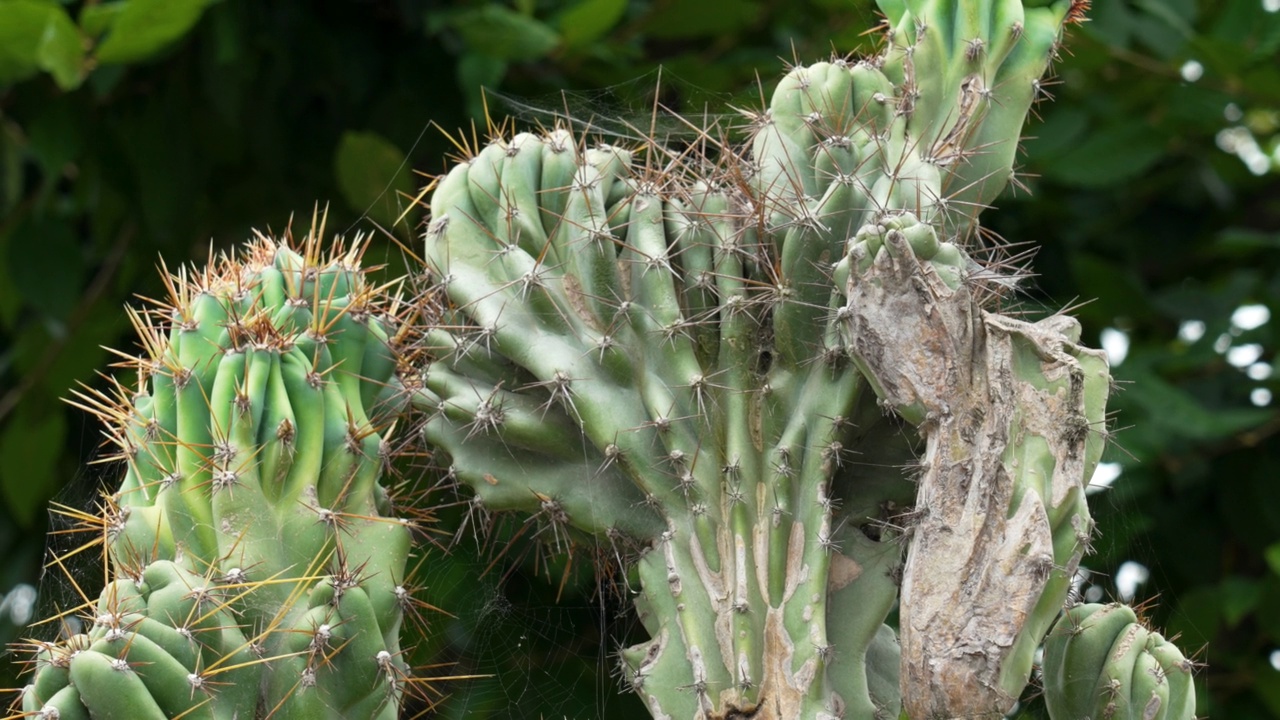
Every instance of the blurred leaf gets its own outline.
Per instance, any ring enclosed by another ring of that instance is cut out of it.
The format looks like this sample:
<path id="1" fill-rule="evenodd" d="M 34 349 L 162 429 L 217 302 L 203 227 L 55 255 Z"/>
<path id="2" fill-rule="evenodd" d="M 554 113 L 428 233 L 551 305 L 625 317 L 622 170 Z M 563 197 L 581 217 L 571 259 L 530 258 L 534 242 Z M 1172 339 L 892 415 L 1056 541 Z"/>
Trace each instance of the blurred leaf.
<path id="1" fill-rule="evenodd" d="M 1059 156 L 1044 168 L 1046 176 L 1067 184 L 1082 187 L 1101 187 L 1116 184 L 1140 174 L 1160 159 L 1166 149 L 1163 135 L 1151 125 L 1136 121 L 1126 121 L 1121 124 L 1092 129 L 1083 141 Z"/>
<path id="2" fill-rule="evenodd" d="M 212 154 L 211 148 L 193 148 L 193 132 L 170 133 L 169 129 L 187 115 L 183 94 L 172 93 L 111 117 L 110 127 L 124 155 L 116 159 L 125 166 L 112 169 L 126 171 L 123 175 L 131 181 L 130 191 L 141 206 L 139 210 L 152 232 L 160 236 L 180 231 L 189 220 L 193 201 L 202 180 L 201 176 Z"/>
<path id="3" fill-rule="evenodd" d="M 110 28 L 129 5 L 128 0 L 118 0 L 113 2 L 86 5 L 82 10 L 79 19 L 80 26 L 86 35 L 96 38 L 102 35 Z"/>
<path id="4" fill-rule="evenodd" d="M 1182 593 L 1176 599 L 1176 609 L 1171 615 L 1166 635 L 1170 637 L 1179 637 L 1179 647 L 1192 648 L 1199 648 L 1205 645 L 1216 635 L 1221 624 L 1221 614 L 1217 589 L 1201 585 Z"/>
<path id="5" fill-rule="evenodd" d="M 407 202 L 401 195 L 411 193 L 413 186 L 412 176 L 404 154 L 392 143 L 376 133 L 349 131 L 343 134 L 337 149 L 334 162 L 337 183 L 348 204 L 356 211 L 366 213 L 385 228 L 390 228 L 402 212 Z"/>
<path id="6" fill-rule="evenodd" d="M 673 2 L 660 4 L 645 22 L 645 29 L 651 37 L 672 39 L 708 36 L 720 36 L 731 35 L 751 25 L 760 16 L 761 4 L 756 0 L 723 0 L 719 2 Z"/>
<path id="7" fill-rule="evenodd" d="M 1236 627 L 1246 616 L 1254 611 L 1261 595 L 1261 587 L 1257 581 L 1250 579 L 1238 577 L 1233 577 L 1225 579 L 1221 586 L 1221 597 L 1223 616 L 1228 627 Z"/>
<path id="8" fill-rule="evenodd" d="M 0 86 L 24 79 L 41 70 L 49 71 L 62 89 L 75 88 L 82 81 L 83 47 L 78 28 L 60 7 L 36 0 L 11 0 L 0 4 Z"/>
<path id="9" fill-rule="evenodd" d="M 1098 4 L 1091 9 L 1088 22 L 1083 27 L 1084 31 L 1096 37 L 1104 43 L 1116 47 L 1124 48 L 1128 46 L 1133 22 L 1132 13 L 1123 2 L 1104 2 Z"/>
<path id="10" fill-rule="evenodd" d="M 64 90 L 77 88 L 84 78 L 84 42 L 77 27 L 65 13 L 59 10 L 51 15 L 39 48 L 38 55 L 40 67 L 51 74 L 60 88 Z"/>
<path id="11" fill-rule="evenodd" d="M 23 157 L 25 146 L 22 130 L 17 124 L 9 120 L 0 120 L 0 216 L 6 216 L 14 207 L 23 193 Z"/>
<path id="12" fill-rule="evenodd" d="M 1280 249 L 1280 233 L 1265 232 L 1247 228 L 1225 228 L 1218 236 L 1216 243 L 1219 247 L 1229 250 L 1249 252 L 1259 250 L 1271 250 Z"/>
<path id="13" fill-rule="evenodd" d="M 1058 106 L 1046 117 L 1044 122 L 1031 124 L 1027 129 L 1027 135 L 1022 144 L 1028 156 L 1036 162 L 1048 162 L 1073 146 L 1088 127 L 1089 115 L 1082 109 L 1065 106 Z"/>
<path id="14" fill-rule="evenodd" d="M 1190 394 L 1149 371 L 1132 367 L 1126 364 L 1123 375 L 1126 380 L 1132 380 L 1133 384 L 1127 387 L 1123 400 L 1145 408 L 1149 423 L 1157 423 L 1181 437 L 1203 441 L 1224 439 L 1253 428 L 1272 418 L 1273 411 L 1262 408 L 1208 408 Z"/>
<path id="15" fill-rule="evenodd" d="M 9 239 L 8 256 L 8 270 L 14 286 L 29 306 L 47 317 L 65 320 L 75 305 L 80 292 L 83 267 L 81 252 L 71 228 L 64 222 L 51 218 L 30 218 L 16 229 Z"/>
<path id="16" fill-rule="evenodd" d="M 198 21 L 211 0 L 119 0 L 120 11 L 109 16 L 97 16 L 92 19 L 95 24 L 107 21 L 107 38 L 96 48 L 95 56 L 100 63 L 134 63 L 148 59 L 186 34 Z"/>
<path id="17" fill-rule="evenodd" d="M 31 526 L 43 502 L 55 491 L 57 483 L 54 474 L 57 459 L 61 456 L 65 430 L 65 421 L 61 408 L 38 408 L 25 403 L 8 421 L 0 432 L 0 489 L 10 511 L 23 526 Z"/>
<path id="18" fill-rule="evenodd" d="M 1195 0 L 1137 0 L 1136 4 L 1149 16 L 1137 19 L 1135 35 L 1164 58 L 1172 58 L 1196 35 L 1191 23 L 1195 14 Z"/>
<path id="19" fill-rule="evenodd" d="M 1280 576 L 1280 541 L 1268 547 L 1265 553 L 1265 558 L 1272 571 Z"/>
<path id="20" fill-rule="evenodd" d="M 64 167 L 77 158 L 82 150 L 87 134 L 84 124 L 86 117 L 83 112 L 70 101 L 71 95 L 50 100 L 29 122 L 29 149 L 39 162 L 47 182 L 56 180 L 62 173 Z"/>
<path id="21" fill-rule="evenodd" d="M 1268 662 L 1256 662 L 1256 672 L 1253 687 L 1255 693 L 1275 716 L 1280 716 L 1280 671 L 1275 668 Z"/>
<path id="22" fill-rule="evenodd" d="M 481 7 L 456 14 L 452 17 L 451 24 L 462 37 L 470 48 L 495 58 L 510 61 L 530 61 L 544 57 L 560 44 L 560 36 L 550 27 L 534 18 L 496 4 L 487 4 Z"/>
<path id="23" fill-rule="evenodd" d="M 458 83 L 467 99 L 468 114 L 474 119 L 483 119 L 486 115 L 483 88 L 496 88 L 506 73 L 508 65 L 505 61 L 492 56 L 476 52 L 467 52 L 460 58 L 457 67 Z"/>
<path id="24" fill-rule="evenodd" d="M 1088 308 L 1091 312 L 1106 310 L 1104 321 L 1113 321 L 1118 315 L 1130 318 L 1147 314 L 1148 301 L 1140 282 L 1130 269 L 1110 259 L 1081 252 L 1073 255 L 1070 260 L 1072 274 L 1083 297 L 1105 299 L 1105 307 Z"/>
<path id="25" fill-rule="evenodd" d="M 583 0 L 561 13 L 557 21 L 564 44 L 569 47 L 578 47 L 587 45 L 598 40 L 624 16 L 627 5 L 626 0 Z"/>

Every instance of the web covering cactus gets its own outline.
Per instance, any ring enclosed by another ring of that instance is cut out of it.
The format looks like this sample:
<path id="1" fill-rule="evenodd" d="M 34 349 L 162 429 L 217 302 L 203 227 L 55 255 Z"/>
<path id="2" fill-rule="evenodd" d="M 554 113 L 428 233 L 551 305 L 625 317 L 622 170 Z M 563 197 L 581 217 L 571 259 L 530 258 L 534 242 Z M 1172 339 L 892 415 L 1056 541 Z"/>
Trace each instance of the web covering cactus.
<path id="1" fill-rule="evenodd" d="M 107 583 L 99 596 L 61 614 L 83 628 L 55 642 L 35 642 L 34 677 L 21 699 L 23 711 L 40 718 L 395 718 L 410 681 L 400 645 L 401 624 L 416 602 L 404 583 L 414 523 L 396 514 L 382 479 L 399 403 L 396 309 L 359 266 L 362 245 L 323 247 L 319 226 L 298 245 L 259 236 L 240 253 L 220 256 L 203 269 L 167 276 L 169 298 L 153 307 L 131 312 L 144 353 L 124 363 L 138 372 L 136 388 L 117 383 L 113 393 L 79 392 L 77 404 L 101 416 L 125 469 L 119 489 L 104 498 L 102 516 L 80 515 L 81 530 L 96 536 L 80 552 L 105 551 Z"/>
<path id="2" fill-rule="evenodd" d="M 709 126 L 687 146 L 592 147 L 566 130 L 493 138 L 438 181 L 425 246 L 439 310 L 415 402 L 429 413 L 423 432 L 485 509 L 528 512 L 560 544 L 587 536 L 639 576 L 636 607 L 653 639 L 621 652 L 625 676 L 656 717 L 861 718 L 910 717 L 1000 717 L 1028 681 L 1034 651 L 1060 607 L 1093 531 L 1082 489 L 1102 453 L 1108 376 L 1103 354 L 1078 346 L 1078 325 L 1062 315 L 1029 324 L 987 311 L 1018 280 L 984 242 L 976 217 L 1009 182 L 1020 129 L 1069 18 L 1078 18 L 1083 2 L 883 2 L 889 40 L 879 56 L 794 67 L 784 77 L 766 109 L 750 117 L 750 140 L 742 150 Z M 884 622 L 898 598 L 901 575 L 901 640 Z M 920 429 L 918 435 L 881 413 L 881 404 Z"/>

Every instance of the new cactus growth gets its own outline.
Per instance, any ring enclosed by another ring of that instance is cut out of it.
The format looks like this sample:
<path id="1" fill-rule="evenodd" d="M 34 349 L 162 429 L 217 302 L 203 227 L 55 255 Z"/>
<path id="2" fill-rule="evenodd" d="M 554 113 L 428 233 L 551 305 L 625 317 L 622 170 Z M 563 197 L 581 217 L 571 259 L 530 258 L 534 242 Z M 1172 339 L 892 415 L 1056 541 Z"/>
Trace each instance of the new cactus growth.
<path id="1" fill-rule="evenodd" d="M 1084 604 L 1069 609 L 1049 633 L 1044 646 L 1044 683 L 1047 708 L 1053 720 L 1067 720 L 1087 717 L 1096 720 L 1190 720 L 1195 717 L 1194 664 L 1160 634 L 1148 629 L 1127 605 Z"/>
<path id="2" fill-rule="evenodd" d="M 432 197 L 425 252 L 437 293 L 438 323 L 425 334 L 428 360 L 414 401 L 429 414 L 422 431 L 486 509 L 529 512 L 557 542 L 582 533 L 633 565 L 641 586 L 634 603 L 652 639 L 620 653 L 626 678 L 658 718 L 893 718 L 997 718 L 1010 709 L 1028 680 L 1035 651 L 1062 604 L 1093 530 L 1083 491 L 1105 444 L 1104 407 L 1110 381 L 1103 354 L 1078 346 L 1079 325 L 1063 315 L 1028 324 L 984 309 L 1016 280 L 974 259 L 978 214 L 1008 184 L 1020 130 L 1068 19 L 1080 19 L 1085 2 L 883 0 L 889 41 L 879 56 L 794 67 L 753 122 L 750 146 L 741 152 L 708 129 L 687 148 L 587 146 L 565 130 L 493 138 L 440 180 Z M 884 622 L 898 598 L 901 575 L 900 638 Z M 877 404 L 919 428 L 918 440 Z"/>
<path id="3" fill-rule="evenodd" d="M 396 514 L 381 480 L 398 407 L 397 322 L 380 288 L 369 283 L 359 265 L 361 245 L 323 247 L 318 226 L 298 246 L 260 236 L 241 253 L 218 257 L 206 269 L 168 276 L 169 298 L 155 307 L 131 313 L 144 353 L 125 362 L 138 373 L 136 388 L 117 383 L 113 394 L 81 392 L 77 403 L 110 423 L 109 439 L 126 465 L 122 484 L 104 500 L 102 517 L 82 516 L 82 527 L 106 547 L 108 582 L 98 597 L 61 615 L 83 617 L 83 630 L 55 643 L 36 643 L 35 673 L 20 702 L 25 715 L 42 718 L 395 718 L 408 685 L 408 668 L 401 657 L 400 626 L 415 602 L 404 584 L 413 522 Z"/>

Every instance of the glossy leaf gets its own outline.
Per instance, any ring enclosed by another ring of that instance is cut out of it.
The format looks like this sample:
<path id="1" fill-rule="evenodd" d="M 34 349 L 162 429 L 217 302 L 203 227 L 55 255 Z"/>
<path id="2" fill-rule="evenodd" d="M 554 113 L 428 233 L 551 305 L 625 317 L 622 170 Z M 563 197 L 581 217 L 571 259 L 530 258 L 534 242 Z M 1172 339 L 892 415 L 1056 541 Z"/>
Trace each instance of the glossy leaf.
<path id="1" fill-rule="evenodd" d="M 623 17 L 627 6 L 626 0 L 583 0 L 564 11 L 557 19 L 557 24 L 565 45 L 569 47 L 579 47 L 588 45 L 598 40 Z"/>
<path id="2" fill-rule="evenodd" d="M 61 89 L 72 89 L 81 83 L 84 57 L 82 40 L 76 26 L 62 8 L 37 0 L 10 0 L 0 4 L 0 86 L 24 79 L 42 70 L 50 72 Z"/>
<path id="3" fill-rule="evenodd" d="M 211 0 L 118 0 L 122 7 L 110 18 L 95 18 L 95 22 L 108 19 L 107 36 L 93 53 L 100 63 L 133 63 L 148 59 L 185 35 L 199 20 Z"/>
<path id="4" fill-rule="evenodd" d="M 508 9 L 499 5 L 486 4 L 477 9 L 460 13 L 453 18 L 452 25 L 470 48 L 495 58 L 511 61 L 529 61 L 544 57 L 560 44 L 561 39 L 558 33 L 544 23 L 528 15 Z"/>
<path id="5" fill-rule="evenodd" d="M 346 201 L 353 210 L 367 215 L 385 228 L 391 228 L 407 206 L 413 186 L 410 170 L 403 153 L 394 144 L 376 133 L 349 131 L 342 136 L 337 149 L 334 162 L 336 179 Z"/>
<path id="6" fill-rule="evenodd" d="M 34 407 L 26 407 L 0 430 L 0 492 L 13 515 L 21 525 L 29 527 L 35 520 L 50 492 L 58 484 L 52 474 L 64 443 L 65 423 L 60 409 L 53 408 L 42 412 Z"/>

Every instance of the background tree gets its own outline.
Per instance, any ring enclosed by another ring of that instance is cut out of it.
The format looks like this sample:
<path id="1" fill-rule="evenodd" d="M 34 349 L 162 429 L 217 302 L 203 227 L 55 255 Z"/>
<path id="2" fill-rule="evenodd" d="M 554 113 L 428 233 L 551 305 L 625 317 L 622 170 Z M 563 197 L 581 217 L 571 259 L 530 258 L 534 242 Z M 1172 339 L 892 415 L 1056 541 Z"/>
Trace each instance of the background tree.
<path id="1" fill-rule="evenodd" d="M 609 0 L 425 3 L 379 0 L 334 3 L 161 0 L 74 3 L 52 0 L 0 0 L 0 480 L 1 640 L 16 638 L 38 581 L 50 498 L 83 506 L 116 472 L 92 465 L 100 433 L 91 419 L 59 402 L 77 381 L 90 381 L 128 334 L 122 303 L 161 291 L 153 268 L 161 254 L 171 267 L 243 240 L 251 227 L 282 227 L 318 202 L 331 202 L 331 228 L 387 231 L 373 253 L 394 266 L 403 262 L 391 236 L 415 245 L 420 213 L 395 222 L 422 180 L 410 171 L 441 172 L 451 144 L 432 124 L 451 130 L 513 112 L 520 122 L 550 124 L 566 107 L 617 142 L 647 125 L 654 100 L 688 115 L 757 106 L 786 61 L 868 49 L 871 2 L 722 0 L 694 3 Z M 989 227 L 1011 241 L 1037 244 L 1036 279 L 1017 300 L 1031 314 L 1080 302 L 1086 340 L 1108 347 L 1122 391 L 1112 401 L 1120 431 L 1092 503 L 1103 534 L 1083 594 L 1155 600 L 1150 615 L 1188 648 L 1204 647 L 1200 715 L 1239 718 L 1280 717 L 1280 419 L 1273 403 L 1276 336 L 1270 319 L 1280 291 L 1280 1 L 1117 0 L 1098 4 L 1070 42 L 1024 158 L 1023 190 L 1003 197 Z M 491 557 L 463 547 L 432 570 L 443 607 L 460 610 L 417 648 L 502 676 L 449 688 L 446 716 L 547 716 L 592 717 L 644 711 L 600 677 L 628 629 L 583 566 L 538 555 Z M 484 589 L 458 581 L 489 569 Z M 43 603 L 60 590 L 49 582 Z"/>

